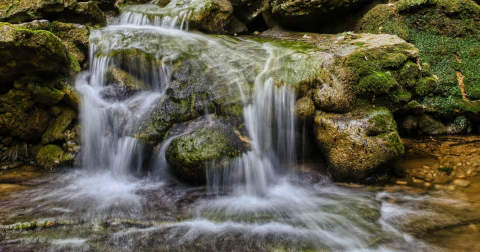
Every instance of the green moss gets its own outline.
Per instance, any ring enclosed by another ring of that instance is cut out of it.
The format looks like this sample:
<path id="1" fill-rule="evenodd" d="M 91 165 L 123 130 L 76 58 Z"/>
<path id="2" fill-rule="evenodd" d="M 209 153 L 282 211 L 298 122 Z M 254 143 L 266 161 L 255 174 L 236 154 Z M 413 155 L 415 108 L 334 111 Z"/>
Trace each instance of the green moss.
<path id="1" fill-rule="evenodd" d="M 450 175 L 454 170 L 454 168 L 452 167 L 439 167 L 438 170 L 448 175 Z"/>
<path id="2" fill-rule="evenodd" d="M 367 33 L 379 34 L 380 33 L 395 34 L 404 39 L 408 40 L 409 36 L 408 26 L 402 22 L 402 20 L 396 12 L 394 7 L 380 4 L 375 7 L 364 16 L 360 22 L 361 31 Z"/>
<path id="3" fill-rule="evenodd" d="M 369 50 L 362 50 L 348 55 L 344 63 L 351 68 L 354 73 L 360 76 L 368 75 L 376 71 L 386 70 L 391 69 L 395 69 L 401 67 L 408 57 L 404 54 L 406 50 L 411 50 L 414 48 L 410 46 L 412 45 L 405 44 L 401 45 L 397 45 L 389 48 L 381 48 Z"/>
<path id="4" fill-rule="evenodd" d="M 423 96 L 433 92 L 436 89 L 438 80 L 434 77 L 427 77 L 419 80 L 418 84 L 414 87 L 416 94 Z"/>
<path id="5" fill-rule="evenodd" d="M 74 75 L 78 74 L 81 70 L 81 69 L 80 65 L 78 61 L 71 52 L 70 54 L 69 52 L 70 62 L 70 75 L 74 76 Z"/>
<path id="6" fill-rule="evenodd" d="M 47 145 L 42 147 L 41 147 L 39 151 L 36 156 L 36 161 L 37 165 L 45 169 L 52 169 L 57 166 L 61 164 L 61 158 L 62 158 L 64 154 L 63 149 L 56 145 Z"/>
<path id="7" fill-rule="evenodd" d="M 405 87 L 413 87 L 417 83 L 420 72 L 418 65 L 408 60 L 400 70 L 394 72 L 395 79 L 396 79 L 400 86 Z"/>
<path id="8" fill-rule="evenodd" d="M 389 71 L 385 72 L 374 72 L 367 76 L 361 78 L 357 87 L 358 93 L 370 93 L 379 94 L 386 93 L 398 85 L 397 81 L 395 79 Z"/>
<path id="9" fill-rule="evenodd" d="M 401 0 L 397 2 L 397 10 L 400 11 L 408 10 L 412 9 L 417 8 L 428 3 L 430 1 L 428 0 Z"/>

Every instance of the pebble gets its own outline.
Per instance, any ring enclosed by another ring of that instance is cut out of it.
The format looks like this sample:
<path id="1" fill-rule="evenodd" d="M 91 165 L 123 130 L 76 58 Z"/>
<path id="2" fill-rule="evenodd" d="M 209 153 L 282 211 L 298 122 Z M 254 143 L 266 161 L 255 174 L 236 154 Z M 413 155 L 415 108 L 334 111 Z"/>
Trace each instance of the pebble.
<path id="1" fill-rule="evenodd" d="M 423 183 L 424 181 L 425 180 L 414 178 L 411 180 L 415 183 Z"/>
<path id="2" fill-rule="evenodd" d="M 461 187 L 468 187 L 470 184 L 471 183 L 467 180 L 461 179 L 456 179 L 453 181 L 453 185 Z"/>
<path id="3" fill-rule="evenodd" d="M 445 186 L 437 184 L 435 184 L 434 187 L 434 189 L 438 190 L 442 190 L 445 189 Z"/>
<path id="4" fill-rule="evenodd" d="M 396 184 L 401 185 L 407 185 L 408 182 L 404 180 L 398 180 L 397 179 Z"/>
<path id="5" fill-rule="evenodd" d="M 432 184 L 428 182 L 425 182 L 424 185 L 426 187 L 431 187 Z"/>

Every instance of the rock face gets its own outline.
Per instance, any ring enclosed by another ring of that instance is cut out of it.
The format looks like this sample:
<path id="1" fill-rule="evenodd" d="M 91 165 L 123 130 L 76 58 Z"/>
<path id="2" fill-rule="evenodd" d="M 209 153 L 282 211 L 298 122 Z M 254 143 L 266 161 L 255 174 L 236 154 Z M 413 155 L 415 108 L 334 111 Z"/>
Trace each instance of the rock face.
<path id="1" fill-rule="evenodd" d="M 324 154 L 329 165 L 329 171 L 333 178 L 337 180 L 353 180 L 358 181 L 364 179 L 377 170 L 393 162 L 397 158 L 404 153 L 404 149 L 396 128 L 396 124 L 390 111 L 385 108 L 355 110 L 349 113 L 341 114 L 319 113 L 315 116 L 314 129 L 316 139 L 318 145 Z"/>
<path id="2" fill-rule="evenodd" d="M 7 23 L 0 23 L 0 101 L 0 137 L 3 141 L 0 148 L 0 162 L 2 166 L 7 163 L 19 165 L 31 163 L 49 169 L 62 164 L 71 164 L 78 149 L 72 148 L 63 150 L 58 144 L 66 143 L 65 132 L 71 129 L 77 125 L 77 113 L 78 97 L 71 84 L 72 77 L 80 71 L 79 61 L 85 61 L 85 55 L 82 51 L 86 50 L 85 40 L 88 39 L 88 30 L 82 27 L 55 22 L 52 24 L 47 21 L 34 21 L 34 22 L 15 25 Z M 43 144 L 54 150 L 61 149 L 61 155 L 54 155 L 62 158 L 53 159 L 48 155 L 49 151 L 39 152 L 44 149 Z M 63 41 L 51 31 L 55 31 L 66 39 Z M 78 138 L 69 142 L 78 145 Z M 81 35 L 75 36 L 75 31 L 80 31 Z M 77 52 L 78 59 L 70 52 Z"/>

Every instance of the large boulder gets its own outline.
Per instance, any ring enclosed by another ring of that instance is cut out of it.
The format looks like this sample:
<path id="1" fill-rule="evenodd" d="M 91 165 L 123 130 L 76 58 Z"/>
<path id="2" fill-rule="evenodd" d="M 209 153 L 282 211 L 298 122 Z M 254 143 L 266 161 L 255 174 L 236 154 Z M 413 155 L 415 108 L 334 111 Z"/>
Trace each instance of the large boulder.
<path id="1" fill-rule="evenodd" d="M 15 79 L 23 75 L 28 68 L 28 75 L 33 75 L 49 77 L 58 74 L 64 74 L 68 72 L 71 61 L 68 53 L 61 41 L 58 37 L 48 31 L 40 30 L 36 31 L 18 28 L 6 23 L 0 23 L 0 75 L 2 78 L 0 81 L 1 86 L 7 85 L 11 87 Z"/>
<path id="2" fill-rule="evenodd" d="M 371 109 L 355 110 L 349 113 L 343 114 L 333 114 L 322 112 L 317 113 L 315 117 L 314 130 L 318 146 L 322 151 L 328 164 L 330 173 L 335 180 L 349 180 L 360 181 L 366 178 L 379 169 L 393 162 L 397 158 L 404 153 L 404 149 L 396 128 L 396 124 L 390 111 L 385 108 L 375 108 Z"/>
<path id="3" fill-rule="evenodd" d="M 238 156 L 247 149 L 248 143 L 241 140 L 243 138 L 238 131 L 236 132 L 227 124 L 219 120 L 208 121 L 206 120 L 196 121 L 177 125 L 171 129 L 169 133 L 175 137 L 167 149 L 166 158 L 175 174 L 183 180 L 192 183 L 205 183 L 205 169 L 207 165 L 214 166 L 214 161 L 222 162 L 222 159 Z"/>

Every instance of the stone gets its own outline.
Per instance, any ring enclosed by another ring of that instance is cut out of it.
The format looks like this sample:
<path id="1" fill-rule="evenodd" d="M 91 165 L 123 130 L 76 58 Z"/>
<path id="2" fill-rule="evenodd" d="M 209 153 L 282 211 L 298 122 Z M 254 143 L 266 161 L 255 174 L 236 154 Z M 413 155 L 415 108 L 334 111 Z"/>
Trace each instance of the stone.
<path id="1" fill-rule="evenodd" d="M 41 136 L 48 126 L 50 118 L 49 112 L 39 107 L 34 107 L 35 102 L 31 99 L 30 94 L 26 91 L 11 89 L 8 93 L 0 96 L 0 134 L 15 136 L 19 137 L 24 140 L 33 141 L 39 140 Z"/>
<path id="2" fill-rule="evenodd" d="M 77 118 L 77 114 L 76 113 L 73 109 L 67 108 L 63 110 L 63 111 L 58 117 L 52 120 L 49 126 L 45 132 L 42 136 L 42 143 L 45 144 L 52 143 L 56 141 L 63 140 L 64 138 L 64 134 L 67 129 L 70 125 L 73 120 Z"/>
<path id="3" fill-rule="evenodd" d="M 130 74 L 129 73 L 118 68 L 112 68 L 107 71 L 107 83 L 113 83 L 117 84 L 126 88 L 129 93 L 143 90 L 147 90 L 149 88 L 147 84 L 141 80 Z"/>
<path id="4" fill-rule="evenodd" d="M 62 163 L 61 161 L 63 157 L 64 153 L 61 147 L 51 144 L 41 147 L 40 149 L 36 156 L 36 165 L 44 169 L 51 170 L 56 167 L 60 166 Z"/>
<path id="5" fill-rule="evenodd" d="M 295 103 L 295 113 L 297 120 L 301 122 L 304 121 L 312 121 L 315 111 L 315 105 L 312 99 L 308 97 L 304 97 L 300 99 Z"/>
<path id="6" fill-rule="evenodd" d="M 86 63 L 87 57 L 88 59 L 89 41 L 90 31 L 86 26 L 78 24 L 66 23 L 55 21 L 51 24 L 51 29 L 52 33 L 61 38 L 62 42 L 67 50 L 69 51 L 80 64 Z"/>
<path id="7" fill-rule="evenodd" d="M 36 31 L 17 28 L 12 25 L 5 23 L 0 23 L 0 76 L 2 76 L 2 80 L 0 80 L 0 84 L 10 83 L 26 74 L 28 68 L 28 75 L 47 76 L 58 74 L 66 74 L 69 72 L 70 60 L 69 54 L 59 38 L 50 32 L 41 30 Z"/>
<path id="8" fill-rule="evenodd" d="M 452 181 L 453 185 L 461 187 L 465 187 L 464 188 L 469 186 L 470 184 L 471 183 L 467 180 L 463 179 L 456 179 Z"/>
<path id="9" fill-rule="evenodd" d="M 172 167 L 172 170 L 183 180 L 192 183 L 205 183 L 206 165 L 223 159 L 238 156 L 246 149 L 246 143 L 242 141 L 236 133 L 226 124 L 219 120 L 215 120 L 210 123 L 203 120 L 178 125 L 169 131 L 174 136 L 178 136 L 171 143 L 167 150 L 166 155 L 167 160 Z"/>
<path id="10" fill-rule="evenodd" d="M 397 158 L 404 153 L 404 148 L 396 129 L 396 124 L 390 111 L 384 108 L 369 109 L 359 110 L 344 114 L 319 113 L 315 116 L 314 131 L 318 146 L 324 155 L 328 164 L 328 169 L 330 173 L 335 180 L 351 180 L 358 181 L 364 179 L 368 176 L 392 163 Z"/>

